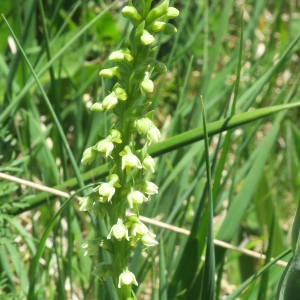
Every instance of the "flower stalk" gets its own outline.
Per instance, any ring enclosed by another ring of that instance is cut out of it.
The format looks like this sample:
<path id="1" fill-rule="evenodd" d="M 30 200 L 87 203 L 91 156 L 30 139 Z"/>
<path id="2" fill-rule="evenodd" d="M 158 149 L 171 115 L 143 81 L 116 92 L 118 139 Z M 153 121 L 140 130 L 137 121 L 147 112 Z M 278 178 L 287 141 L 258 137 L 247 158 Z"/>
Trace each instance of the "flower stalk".
<path id="1" fill-rule="evenodd" d="M 167 72 L 166 66 L 153 57 L 157 49 L 155 45 L 155 34 L 160 33 L 170 35 L 176 33 L 176 27 L 166 22 L 170 19 L 177 17 L 179 13 L 177 9 L 169 6 L 169 0 L 165 0 L 159 5 L 151 9 L 151 0 L 137 0 L 135 6 L 131 0 L 122 10 L 123 17 L 129 19 L 132 24 L 132 29 L 128 38 L 124 41 L 119 50 L 112 52 L 109 56 L 109 60 L 115 64 L 112 68 L 100 70 L 99 76 L 117 81 L 113 88 L 102 101 L 93 104 L 91 110 L 98 113 L 113 113 L 118 117 L 118 121 L 112 126 L 106 138 L 100 140 L 93 146 L 83 152 L 82 164 L 91 164 L 98 154 L 111 161 L 112 167 L 107 181 L 95 186 L 91 194 L 81 200 L 80 209 L 103 218 L 107 216 L 111 225 L 108 237 L 98 237 L 94 240 L 85 242 L 82 246 L 85 251 L 85 255 L 93 255 L 97 253 L 97 247 L 101 247 L 110 253 L 112 263 L 102 262 L 96 265 L 93 274 L 101 280 L 106 280 L 107 275 L 112 276 L 120 300 L 136 299 L 131 287 L 138 284 L 134 274 L 130 272 L 128 266 L 130 254 L 137 242 L 142 242 L 146 248 L 154 246 L 158 244 L 153 233 L 138 219 L 139 206 L 150 199 L 151 195 L 158 193 L 158 188 L 154 183 L 143 179 L 145 172 L 155 173 L 155 163 L 152 157 L 147 153 L 147 149 L 150 144 L 158 141 L 161 136 L 159 129 L 152 123 L 153 111 L 146 112 L 151 104 L 148 100 L 141 104 L 141 98 L 154 91 L 154 84 L 150 77 L 155 73 Z M 145 138 L 145 145 L 136 145 L 133 138 L 137 134 Z M 134 214 L 126 218 L 126 209 L 130 209 Z"/>

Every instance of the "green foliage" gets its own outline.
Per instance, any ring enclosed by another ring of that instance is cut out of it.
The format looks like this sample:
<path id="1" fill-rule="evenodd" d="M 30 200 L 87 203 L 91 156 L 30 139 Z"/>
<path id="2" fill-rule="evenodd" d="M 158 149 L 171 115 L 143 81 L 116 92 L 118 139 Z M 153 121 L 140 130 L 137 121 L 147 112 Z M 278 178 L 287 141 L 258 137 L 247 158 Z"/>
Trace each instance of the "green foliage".
<path id="1" fill-rule="evenodd" d="M 178 28 L 177 35 L 160 37 L 156 44 L 158 51 L 141 53 L 153 57 L 147 62 L 162 72 L 165 64 L 168 74 L 154 74 L 155 89 L 149 99 L 155 108 L 154 121 L 162 133 L 162 140 L 148 149 L 151 156 L 156 158 L 155 184 L 160 187 L 160 192 L 139 210 L 140 215 L 189 230 L 189 237 L 151 224 L 160 245 L 146 252 L 139 245 L 130 257 L 130 268 L 140 284 L 134 291 L 138 299 L 212 299 L 210 283 L 220 299 L 274 299 L 284 269 L 270 258 L 290 260 L 290 265 L 281 281 L 280 287 L 293 292 L 297 286 L 293 281 L 296 258 L 299 222 L 297 214 L 291 236 L 292 223 L 300 194 L 299 77 L 299 8 L 296 2 L 247 0 L 240 2 L 219 0 L 203 1 L 169 1 L 180 10 L 180 17 L 169 22 Z M 100 156 L 88 168 L 79 164 L 85 148 L 106 136 L 114 119 L 108 114 L 97 115 L 89 110 L 92 104 L 103 100 L 114 87 L 115 80 L 104 80 L 98 76 L 100 70 L 113 67 L 108 58 L 111 52 L 121 48 L 132 27 L 121 15 L 120 1 L 12 1 L 0 1 L 0 8 L 20 44 L 21 48 L 13 41 L 11 32 L 3 18 L 0 22 L 0 176 L 4 173 L 68 192 L 75 191 L 83 185 L 105 180 L 109 167 Z M 0 299 L 25 299 L 30 289 L 30 299 L 117 299 L 112 280 L 100 283 L 90 274 L 96 264 L 110 259 L 107 252 L 100 250 L 99 256 L 85 257 L 81 244 L 98 236 L 99 232 L 107 236 L 109 232 L 108 222 L 99 218 L 85 218 L 79 210 L 79 200 L 70 200 L 1 178 L 0 186 Z M 217 246 L 212 247 L 212 237 L 266 254 L 266 263 Z M 148 103 L 134 110 L 128 111 L 128 115 L 135 116 L 149 107 Z M 199 95 L 203 96 L 206 120 L 205 126 Z M 142 147 L 144 140 L 138 136 L 137 144 Z M 241 38 L 243 8 L 244 12 L 244 30 Z M 138 101 L 144 101 L 143 95 L 136 95 Z M 145 0 L 132 1 L 138 4 L 149 2 Z M 141 13 L 145 18 L 150 7 Z M 291 239 L 295 253 L 291 256 Z M 214 272 L 219 276 L 214 284 Z M 155 180 L 148 173 L 147 180 Z M 153 1 L 154 6 L 163 1 Z M 132 80 L 139 80 L 139 73 Z"/>

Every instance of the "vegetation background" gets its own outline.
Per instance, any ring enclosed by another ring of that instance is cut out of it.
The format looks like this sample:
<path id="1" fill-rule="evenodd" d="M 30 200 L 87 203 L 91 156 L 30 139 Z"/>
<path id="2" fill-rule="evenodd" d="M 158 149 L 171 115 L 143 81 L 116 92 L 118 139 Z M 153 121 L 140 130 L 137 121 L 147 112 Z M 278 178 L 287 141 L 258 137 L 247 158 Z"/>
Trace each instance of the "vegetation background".
<path id="1" fill-rule="evenodd" d="M 140 286 L 135 289 L 139 299 L 211 299 L 209 294 L 213 289 L 216 299 L 275 299 L 277 287 L 284 268 L 275 264 L 268 265 L 260 276 L 252 277 L 265 265 L 265 260 L 258 257 L 267 254 L 267 261 L 280 254 L 285 262 L 290 258 L 291 228 L 300 193 L 300 110 L 296 108 L 279 112 L 243 125 L 254 118 L 253 110 L 299 101 L 300 51 L 299 37 L 300 11 L 299 1 L 270 0 L 266 1 L 244 0 L 177 0 L 170 3 L 182 12 L 175 22 L 178 32 L 174 37 L 159 36 L 158 58 L 168 66 L 168 72 L 155 78 L 156 89 L 151 98 L 155 111 L 155 123 L 162 131 L 162 142 L 152 147 L 151 153 L 157 157 L 157 172 L 152 180 L 160 187 L 159 193 L 139 212 L 145 217 L 191 231 L 176 232 L 176 228 L 162 228 L 154 224 L 150 227 L 157 234 L 160 245 L 146 252 L 141 245 L 137 247 L 131 260 L 130 270 L 135 273 Z M 101 80 L 98 74 L 100 69 L 111 66 L 107 57 L 130 31 L 129 22 L 121 17 L 120 10 L 128 1 L 18 0 L 1 0 L 0 11 L 6 18 L 36 74 L 34 78 L 4 19 L 0 18 L 0 178 L 0 299 L 27 299 L 29 291 L 34 299 L 116 299 L 111 280 L 100 282 L 91 275 L 92 267 L 107 254 L 100 251 L 98 256 L 84 257 L 82 242 L 95 236 L 94 228 L 107 235 L 107 222 L 78 211 L 78 200 L 72 199 L 66 204 L 49 227 L 49 223 L 69 195 L 40 192 L 40 187 L 16 182 L 17 178 L 68 193 L 78 190 L 84 184 L 103 180 L 108 172 L 104 161 L 99 159 L 90 166 L 84 168 L 80 163 L 83 150 L 106 135 L 112 121 L 107 115 L 91 113 L 89 107 L 103 96 L 111 83 Z M 194 131 L 193 140 L 189 131 L 203 126 L 200 95 L 203 96 L 208 132 L 212 179 L 208 181 L 205 161 L 206 157 L 202 131 Z M 217 245 L 213 254 L 211 224 L 216 239 L 257 252 L 257 259 Z M 251 112 L 237 119 L 234 130 L 226 130 L 228 122 L 215 125 L 210 123 L 245 112 Z M 209 203 L 213 203 L 213 219 L 209 219 Z M 242 52 L 239 51 L 242 32 Z"/>

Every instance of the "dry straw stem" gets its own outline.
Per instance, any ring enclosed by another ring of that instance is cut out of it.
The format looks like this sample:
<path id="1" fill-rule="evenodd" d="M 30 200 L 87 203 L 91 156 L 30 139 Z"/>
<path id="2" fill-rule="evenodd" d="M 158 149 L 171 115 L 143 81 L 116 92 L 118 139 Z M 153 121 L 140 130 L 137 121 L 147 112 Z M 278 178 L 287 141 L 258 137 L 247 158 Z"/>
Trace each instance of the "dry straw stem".
<path id="1" fill-rule="evenodd" d="M 0 178 L 20 184 L 46 192 L 50 193 L 50 194 L 65 198 L 69 198 L 70 194 L 45 186 L 9 175 L 0 172 Z M 237 247 L 225 242 L 220 240 L 214 239 L 214 244 L 220 247 L 226 248 L 226 249 L 238 252 L 248 256 L 263 260 L 267 259 L 265 255 L 260 253 L 243 248 Z M 189 236 L 190 232 L 188 230 L 171 225 L 152 219 L 140 215 L 140 220 L 146 223 L 162 228 L 178 233 Z M 287 262 L 281 260 L 277 260 L 276 264 L 283 267 L 287 267 Z"/>

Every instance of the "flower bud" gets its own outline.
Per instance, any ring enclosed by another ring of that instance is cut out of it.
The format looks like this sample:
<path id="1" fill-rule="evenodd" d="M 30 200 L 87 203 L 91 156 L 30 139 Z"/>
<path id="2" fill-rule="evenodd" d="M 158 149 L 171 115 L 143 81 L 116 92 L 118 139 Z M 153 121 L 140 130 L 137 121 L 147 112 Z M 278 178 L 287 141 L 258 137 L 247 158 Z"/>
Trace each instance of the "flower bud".
<path id="1" fill-rule="evenodd" d="M 104 262 L 103 262 L 96 265 L 94 270 L 92 271 L 92 275 L 96 276 L 100 281 L 105 281 L 106 279 L 106 275 L 109 274 L 109 275 L 113 275 L 113 270 L 112 265 Z"/>
<path id="2" fill-rule="evenodd" d="M 144 181 L 142 184 L 142 188 L 143 192 L 149 195 L 157 194 L 158 192 L 158 187 L 153 183 L 148 181 Z"/>
<path id="3" fill-rule="evenodd" d="M 79 210 L 82 211 L 87 211 L 91 209 L 95 200 L 94 197 L 90 196 L 85 196 L 87 197 L 84 197 L 80 200 L 79 205 L 80 205 Z"/>
<path id="4" fill-rule="evenodd" d="M 142 118 L 135 121 L 134 124 L 139 134 L 147 134 L 149 130 L 152 126 L 154 126 L 153 122 L 150 119 L 146 118 Z"/>
<path id="5" fill-rule="evenodd" d="M 126 18 L 130 19 L 130 20 L 134 26 L 137 26 L 140 22 L 142 18 L 140 14 L 138 12 L 136 8 L 132 6 L 125 6 L 122 10 L 122 14 L 124 18 Z"/>
<path id="6" fill-rule="evenodd" d="M 97 153 L 92 147 L 87 148 L 83 153 L 83 156 L 81 162 L 82 164 L 87 165 L 87 164 L 89 165 L 93 162 L 96 157 Z"/>
<path id="7" fill-rule="evenodd" d="M 123 49 L 115 51 L 110 54 L 109 59 L 111 61 L 117 62 L 121 62 L 125 59 L 127 61 L 132 61 L 133 59 L 133 57 L 130 52 L 129 49 Z"/>
<path id="8" fill-rule="evenodd" d="M 102 105 L 107 111 L 113 109 L 118 103 L 118 98 L 116 96 L 115 92 L 110 93 L 108 96 L 107 95 L 104 99 L 102 103 Z"/>
<path id="9" fill-rule="evenodd" d="M 114 68 L 105 69 L 101 70 L 99 74 L 100 76 L 111 79 L 115 76 L 119 78 L 118 79 L 122 80 L 122 76 L 121 75 L 118 67 L 112 67 Z"/>
<path id="10" fill-rule="evenodd" d="M 153 92 L 154 88 L 153 80 L 149 79 L 149 73 L 147 72 L 146 71 L 145 76 L 141 84 L 141 88 L 143 92 Z"/>
<path id="11" fill-rule="evenodd" d="M 147 171 L 149 171 L 153 173 L 155 172 L 155 163 L 153 158 L 149 155 L 142 161 L 143 168 Z"/>
<path id="12" fill-rule="evenodd" d="M 162 32 L 167 35 L 172 35 L 176 33 L 177 31 L 176 27 L 173 25 L 168 23 L 157 21 L 153 23 L 152 23 L 148 29 L 149 31 L 154 32 Z"/>
<path id="13" fill-rule="evenodd" d="M 110 133 L 111 138 L 112 142 L 117 143 L 122 143 L 121 136 L 121 135 L 120 131 L 119 131 L 115 129 L 111 129 L 109 133 Z"/>
<path id="14" fill-rule="evenodd" d="M 126 91 L 122 88 L 121 87 L 119 84 L 116 84 L 113 90 L 114 90 L 115 96 L 118 98 L 116 99 L 123 100 L 121 101 L 127 100 L 127 95 Z"/>
<path id="15" fill-rule="evenodd" d="M 154 36 L 149 33 L 148 31 L 144 30 L 142 35 L 141 38 L 141 43 L 144 45 L 151 45 L 155 40 Z"/>
<path id="16" fill-rule="evenodd" d="M 164 2 L 151 10 L 147 16 L 145 22 L 146 20 L 146 25 L 148 25 L 165 15 L 167 12 L 167 11 L 169 4 L 169 0 L 165 0 Z"/>
<path id="17" fill-rule="evenodd" d="M 156 240 L 149 235 L 143 235 L 141 238 L 142 243 L 146 246 L 149 247 L 155 246 L 159 243 Z"/>
<path id="18" fill-rule="evenodd" d="M 102 104 L 103 103 L 97 102 L 93 104 L 90 109 L 91 111 L 100 112 L 104 112 L 105 110 L 105 109 Z"/>
<path id="19" fill-rule="evenodd" d="M 123 54 L 122 50 L 118 50 L 113 52 L 109 55 L 109 60 L 111 61 L 118 62 L 122 62 L 124 59 L 124 52 Z"/>
<path id="20" fill-rule="evenodd" d="M 107 137 L 107 138 L 98 142 L 93 148 L 95 150 L 96 150 L 101 153 L 105 154 L 105 157 L 111 156 L 111 154 L 114 148 L 114 146 L 111 140 L 110 136 Z"/>
<path id="21" fill-rule="evenodd" d="M 164 22 L 159 21 L 155 21 L 155 22 L 151 24 L 149 29 L 150 29 L 151 32 L 159 32 L 163 30 L 165 25 L 167 24 Z"/>
<path id="22" fill-rule="evenodd" d="M 132 207 L 133 209 L 133 204 L 142 204 L 143 202 L 147 202 L 148 200 L 140 191 L 134 190 L 132 189 L 130 193 L 127 195 L 127 199 L 129 203 L 131 209 Z"/>
<path id="23" fill-rule="evenodd" d="M 86 250 L 84 254 L 84 256 L 90 256 L 95 255 L 98 251 L 99 247 L 93 240 L 89 240 L 85 242 L 81 245 L 81 249 L 82 248 Z"/>
<path id="24" fill-rule="evenodd" d="M 168 19 L 173 19 L 177 17 L 178 17 L 179 13 L 179 10 L 174 7 L 168 7 L 166 17 Z"/>
<path id="25" fill-rule="evenodd" d="M 119 277 L 119 278 L 118 288 L 122 288 L 120 287 L 124 285 L 128 285 L 135 284 L 137 287 L 138 285 L 138 284 L 136 280 L 135 275 L 126 268 L 126 270 L 121 273 Z"/>
<path id="26" fill-rule="evenodd" d="M 126 227 L 131 227 L 133 223 L 138 223 L 140 224 L 141 222 L 137 215 L 134 214 L 127 217 L 127 223 L 125 224 L 131 224 L 128 226 Z"/>
<path id="27" fill-rule="evenodd" d="M 123 223 L 122 219 L 118 218 L 117 224 L 113 225 L 108 236 L 107 235 L 107 239 L 111 239 L 111 236 L 113 236 L 120 241 L 124 236 L 129 242 L 128 230 L 124 224 Z"/>
<path id="28" fill-rule="evenodd" d="M 109 179 L 109 183 L 114 186 L 116 187 L 120 187 L 118 183 L 119 179 L 118 175 L 116 174 L 112 174 L 107 178 Z"/>
<path id="29" fill-rule="evenodd" d="M 148 130 L 147 135 L 148 140 L 149 138 L 149 145 L 152 142 L 159 142 L 157 141 L 161 138 L 161 134 L 158 128 L 154 125 Z"/>
<path id="30" fill-rule="evenodd" d="M 162 32 L 167 35 L 173 35 L 173 34 L 177 33 L 177 28 L 173 25 L 169 23 L 168 24 L 167 22 L 163 28 Z"/>

